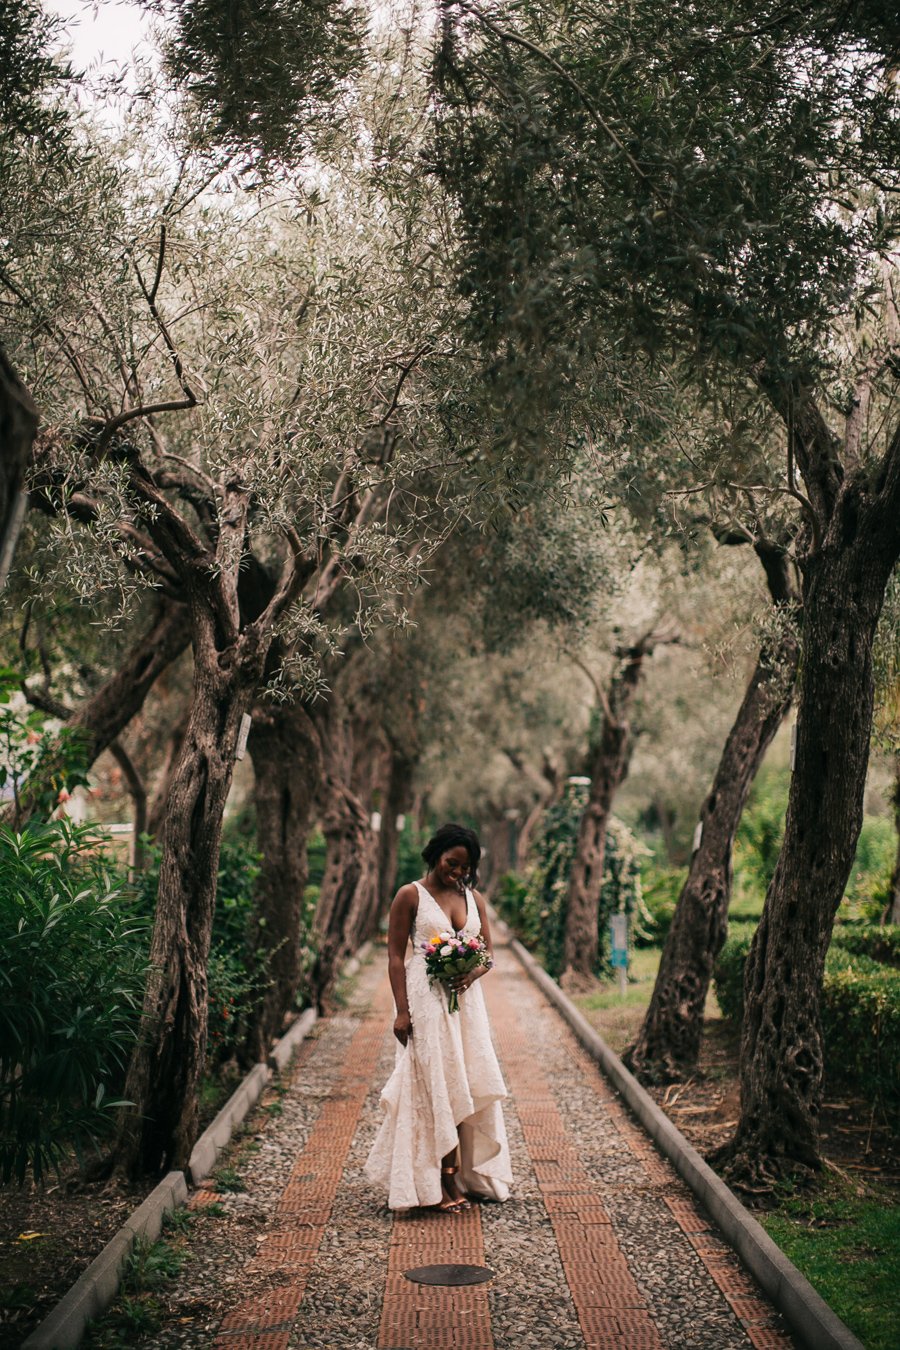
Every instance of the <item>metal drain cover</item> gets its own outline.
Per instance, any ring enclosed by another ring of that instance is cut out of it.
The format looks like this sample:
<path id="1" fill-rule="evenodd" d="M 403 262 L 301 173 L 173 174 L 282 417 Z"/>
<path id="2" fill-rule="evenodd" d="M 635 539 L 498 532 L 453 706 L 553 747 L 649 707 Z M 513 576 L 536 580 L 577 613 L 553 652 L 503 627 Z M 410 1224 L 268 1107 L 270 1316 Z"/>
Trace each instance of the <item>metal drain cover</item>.
<path id="1" fill-rule="evenodd" d="M 489 1268 L 475 1265 L 455 1264 L 437 1264 L 419 1267 L 404 1272 L 406 1278 L 414 1282 L 431 1285 L 452 1286 L 461 1286 L 478 1284 L 493 1279 L 494 1272 Z"/>

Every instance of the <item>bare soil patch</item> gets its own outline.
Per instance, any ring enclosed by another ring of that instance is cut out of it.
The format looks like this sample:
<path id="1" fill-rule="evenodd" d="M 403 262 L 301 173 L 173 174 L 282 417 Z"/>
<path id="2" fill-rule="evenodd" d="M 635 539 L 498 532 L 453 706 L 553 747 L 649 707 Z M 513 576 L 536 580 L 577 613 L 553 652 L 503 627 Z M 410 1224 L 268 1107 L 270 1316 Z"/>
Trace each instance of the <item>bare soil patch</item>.
<path id="1" fill-rule="evenodd" d="M 133 1187 L 116 1180 L 86 1184 L 74 1159 L 71 1165 L 39 1187 L 29 1180 L 22 1186 L 0 1187 L 0 1350 L 15 1350 L 42 1321 L 156 1184 L 154 1178 Z M 235 1066 L 228 1065 L 221 1082 L 208 1085 L 201 1108 L 201 1129 L 205 1129 L 241 1078 Z"/>
<path id="2" fill-rule="evenodd" d="M 11 1186 L 0 1190 L 0 1346 L 5 1350 L 16 1348 L 45 1317 L 153 1186 L 129 1189 L 117 1183 L 81 1184 L 75 1168 L 41 1188 L 28 1181 L 23 1187 Z"/>
<path id="3" fill-rule="evenodd" d="M 705 1157 L 730 1138 L 739 1116 L 739 1039 L 736 1030 L 721 1017 L 707 1018 L 698 1073 L 684 1083 L 649 1089 L 651 1095 L 693 1146 Z M 872 1180 L 895 1189 L 900 1203 L 900 1138 L 890 1130 L 886 1114 L 857 1096 L 842 1091 L 839 1084 L 828 1085 L 821 1118 L 821 1148 L 826 1164 L 860 1185 Z"/>

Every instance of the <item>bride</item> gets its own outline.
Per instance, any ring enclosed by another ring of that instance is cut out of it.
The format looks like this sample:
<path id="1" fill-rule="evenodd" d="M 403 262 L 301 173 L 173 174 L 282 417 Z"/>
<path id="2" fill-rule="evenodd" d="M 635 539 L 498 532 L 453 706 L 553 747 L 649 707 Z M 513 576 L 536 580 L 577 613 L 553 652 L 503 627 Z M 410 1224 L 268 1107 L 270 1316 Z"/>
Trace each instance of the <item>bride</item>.
<path id="1" fill-rule="evenodd" d="M 366 1176 L 387 1191 L 392 1210 L 431 1205 L 454 1213 L 469 1207 L 468 1194 L 505 1201 L 512 1179 L 501 1101 L 507 1095 L 492 1043 L 483 993 L 478 984 L 494 960 L 484 899 L 473 889 L 481 850 L 475 832 L 454 823 L 440 827 L 422 853 L 428 869 L 422 880 L 401 887 L 391 905 L 388 939 L 389 972 L 396 1009 L 393 1031 L 398 1043 L 396 1066 L 381 1095 L 384 1118 L 366 1164 Z M 491 962 L 453 979 L 459 995 L 459 1012 L 448 1011 L 448 986 L 428 978 L 422 946 L 436 934 L 453 931 L 466 937 L 482 936 Z M 412 956 L 404 960 L 410 938 L 413 942 Z"/>

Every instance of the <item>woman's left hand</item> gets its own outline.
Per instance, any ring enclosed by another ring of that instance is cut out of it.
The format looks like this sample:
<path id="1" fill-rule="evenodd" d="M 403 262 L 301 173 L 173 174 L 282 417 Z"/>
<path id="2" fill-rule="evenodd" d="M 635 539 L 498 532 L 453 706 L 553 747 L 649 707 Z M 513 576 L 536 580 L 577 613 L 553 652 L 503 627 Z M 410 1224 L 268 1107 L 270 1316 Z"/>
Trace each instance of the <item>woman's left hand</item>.
<path id="1" fill-rule="evenodd" d="M 452 988 L 458 993 L 463 993 L 479 978 L 482 971 L 481 967 L 476 969 L 455 977 L 450 983 Z"/>

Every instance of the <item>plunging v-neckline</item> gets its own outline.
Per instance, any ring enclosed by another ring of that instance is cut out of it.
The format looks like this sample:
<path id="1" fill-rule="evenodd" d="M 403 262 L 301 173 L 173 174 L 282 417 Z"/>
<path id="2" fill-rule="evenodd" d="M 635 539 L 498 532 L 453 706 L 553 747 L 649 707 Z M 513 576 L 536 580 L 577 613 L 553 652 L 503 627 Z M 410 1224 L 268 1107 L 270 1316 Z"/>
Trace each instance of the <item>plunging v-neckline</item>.
<path id="1" fill-rule="evenodd" d="M 453 932 L 458 933 L 462 933 L 468 924 L 469 920 L 469 898 L 467 889 L 464 896 L 466 907 L 464 922 L 459 928 L 455 927 L 452 917 L 448 916 L 436 898 L 424 884 L 422 881 L 416 882 L 429 898 L 444 918 Z"/>

